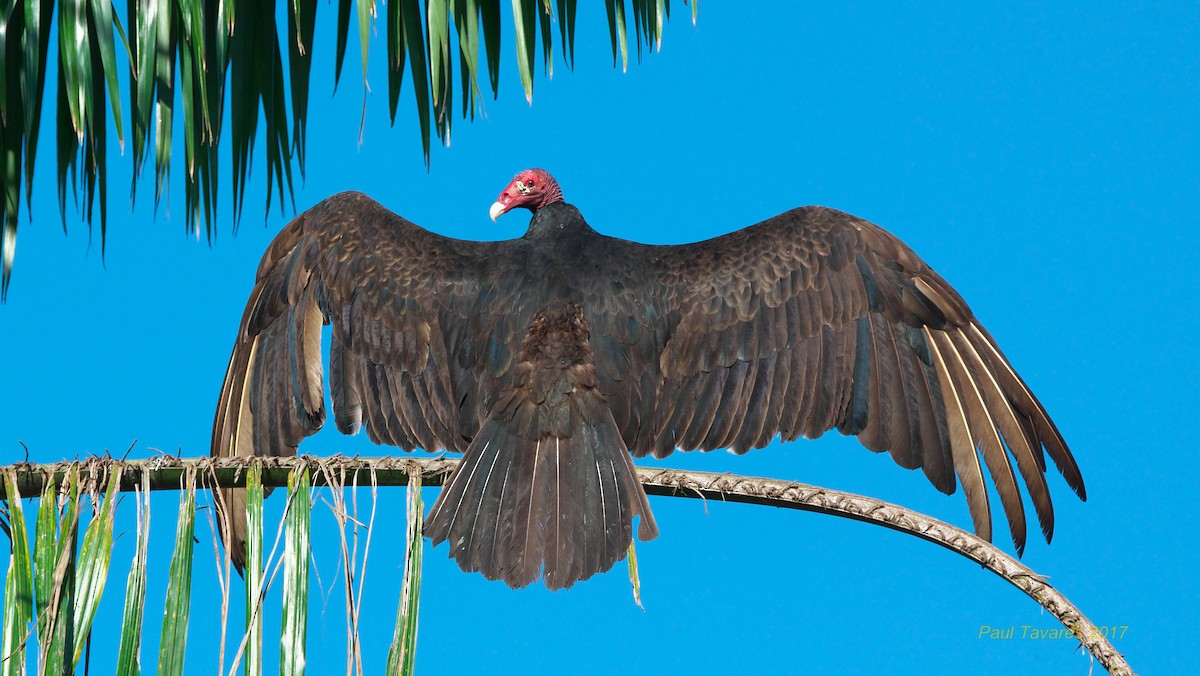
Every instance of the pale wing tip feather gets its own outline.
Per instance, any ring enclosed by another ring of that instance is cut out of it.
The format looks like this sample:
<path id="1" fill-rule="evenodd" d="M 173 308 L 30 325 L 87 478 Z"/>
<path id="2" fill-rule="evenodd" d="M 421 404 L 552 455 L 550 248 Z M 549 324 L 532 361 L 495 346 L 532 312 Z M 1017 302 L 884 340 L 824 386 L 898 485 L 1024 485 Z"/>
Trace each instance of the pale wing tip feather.
<path id="1" fill-rule="evenodd" d="M 967 364 L 966 360 L 950 334 L 940 331 L 934 334 L 938 342 L 941 357 L 946 360 L 968 426 L 978 454 L 982 455 L 1006 516 L 1014 546 L 1019 554 L 1023 552 L 1026 544 L 1027 528 L 1023 499 L 1010 461 L 993 415 L 989 410 L 981 386 Z"/>
<path id="2" fill-rule="evenodd" d="M 1058 470 L 1072 490 L 1082 501 L 1086 501 L 1086 490 L 1081 472 L 1074 457 L 1057 427 L 1038 399 L 1001 352 L 988 332 L 976 321 L 969 324 L 977 347 L 983 346 L 993 357 L 1003 370 L 1002 375 L 1011 380 L 1028 404 L 1030 410 L 1022 412 L 1030 417 L 1035 429 L 1039 434 L 1042 446 L 1050 456 Z"/>
<path id="3" fill-rule="evenodd" d="M 981 467 L 962 404 L 949 372 L 947 365 L 931 329 L 926 326 L 925 331 L 934 359 L 946 409 L 953 463 L 967 499 L 976 534 L 983 540 L 992 541 L 991 510 Z"/>

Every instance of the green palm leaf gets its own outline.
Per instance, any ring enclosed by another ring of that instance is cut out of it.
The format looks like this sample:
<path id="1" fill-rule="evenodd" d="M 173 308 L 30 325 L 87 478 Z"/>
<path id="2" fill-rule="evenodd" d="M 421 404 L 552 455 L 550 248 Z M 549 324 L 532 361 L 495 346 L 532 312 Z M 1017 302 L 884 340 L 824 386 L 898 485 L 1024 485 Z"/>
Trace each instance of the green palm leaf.
<path id="1" fill-rule="evenodd" d="M 164 675 L 182 675 L 186 648 L 187 629 L 190 610 L 190 595 L 192 579 L 192 561 L 195 519 L 195 473 L 189 470 L 185 479 L 186 488 L 182 494 L 176 533 L 175 547 L 170 566 L 169 579 L 162 629 L 158 667 L 158 673 Z"/>
<path id="2" fill-rule="evenodd" d="M 16 487 L 17 481 L 15 472 L 9 470 L 4 477 L 8 502 L 8 531 L 12 546 L 5 586 L 2 646 L 0 644 L 0 673 L 17 675 L 25 673 L 26 645 L 32 631 L 34 590 L 33 567 L 30 555 L 29 544 L 20 497 Z"/>
<path id="3" fill-rule="evenodd" d="M 265 211 L 276 197 L 281 208 L 292 198 L 294 161 L 303 176 L 313 40 L 318 1 L 288 0 L 288 23 L 280 35 L 273 3 L 244 0 L 125 0 L 126 34 L 110 0 L 60 0 L 58 4 L 58 53 L 56 133 L 58 197 L 65 228 L 68 187 L 83 198 L 77 205 L 84 223 L 99 223 L 102 254 L 107 242 L 107 140 L 109 113 L 123 148 L 125 115 L 121 103 L 118 68 L 129 70 L 128 104 L 134 196 L 150 146 L 154 147 L 154 191 L 156 205 L 164 196 L 178 137 L 183 139 L 185 172 L 185 224 L 189 232 L 213 237 L 227 77 L 231 89 L 230 176 L 235 224 L 240 217 L 259 133 L 263 131 L 267 190 Z M 517 73 L 531 103 L 539 31 L 545 74 L 553 75 L 553 21 L 558 21 L 565 63 L 574 65 L 575 0 L 511 0 L 512 14 L 501 12 L 499 0 L 392 0 L 382 25 L 386 33 L 389 112 L 394 123 L 406 64 L 417 110 L 414 126 L 421 139 L 424 163 L 429 166 L 432 134 L 449 145 L 456 77 L 463 118 L 474 119 L 479 87 L 480 29 L 493 96 L 499 95 L 501 25 L 511 17 L 515 30 Z M 10 0 L 8 12 L 0 13 L 0 116 L 5 121 L 0 140 L 0 300 L 8 296 L 19 228 L 22 178 L 30 196 L 43 102 L 54 0 Z M 663 0 L 633 1 L 636 46 L 659 44 L 670 5 Z M 607 0 L 607 16 L 614 57 L 625 69 L 628 63 L 624 0 Z M 357 0 L 356 13 L 365 88 L 372 30 L 378 10 L 376 0 Z M 349 33 L 351 1 L 338 1 L 334 88 L 339 80 Z M 289 78 L 285 84 L 281 40 L 287 41 Z"/>

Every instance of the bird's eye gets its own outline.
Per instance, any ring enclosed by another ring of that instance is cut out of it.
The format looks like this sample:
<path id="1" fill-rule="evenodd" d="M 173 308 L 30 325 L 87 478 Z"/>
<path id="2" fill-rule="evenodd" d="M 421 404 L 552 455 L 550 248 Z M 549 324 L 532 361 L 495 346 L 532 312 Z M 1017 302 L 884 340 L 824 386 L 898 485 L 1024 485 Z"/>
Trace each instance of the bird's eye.
<path id="1" fill-rule="evenodd" d="M 534 179 L 529 179 L 527 183 L 528 187 L 532 188 L 536 185 Z"/>

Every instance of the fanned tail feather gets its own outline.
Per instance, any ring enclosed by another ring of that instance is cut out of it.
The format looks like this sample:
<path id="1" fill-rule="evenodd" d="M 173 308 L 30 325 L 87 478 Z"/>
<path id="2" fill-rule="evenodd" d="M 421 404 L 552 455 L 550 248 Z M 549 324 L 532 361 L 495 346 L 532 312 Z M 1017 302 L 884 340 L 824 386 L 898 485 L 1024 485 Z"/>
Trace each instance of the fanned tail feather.
<path id="1" fill-rule="evenodd" d="M 640 515 L 639 540 L 650 540 L 658 535 L 648 502 L 613 418 L 609 415 L 597 425 L 585 424 L 571 437 L 526 438 L 490 417 L 469 447 L 454 478 L 442 492 L 426 520 L 425 531 L 435 545 L 449 540 L 451 555 L 465 571 L 476 571 L 516 588 L 533 583 L 542 574 L 549 589 L 561 589 L 606 570 L 625 557 L 632 535 L 633 516 Z"/>
<path id="2" fill-rule="evenodd" d="M 558 590 L 607 570 L 624 557 L 632 537 L 633 518 L 640 515 L 639 538 L 646 541 L 657 536 L 657 528 L 625 443 L 606 401 L 599 393 L 586 322 L 578 304 L 544 310 L 535 318 L 524 343 L 512 387 L 497 400 L 477 435 L 473 438 L 454 477 L 443 490 L 425 522 L 425 531 L 435 544 L 450 541 L 450 554 L 464 570 L 482 572 L 488 579 L 503 580 L 513 588 L 529 585 L 543 575 L 548 588 Z"/>

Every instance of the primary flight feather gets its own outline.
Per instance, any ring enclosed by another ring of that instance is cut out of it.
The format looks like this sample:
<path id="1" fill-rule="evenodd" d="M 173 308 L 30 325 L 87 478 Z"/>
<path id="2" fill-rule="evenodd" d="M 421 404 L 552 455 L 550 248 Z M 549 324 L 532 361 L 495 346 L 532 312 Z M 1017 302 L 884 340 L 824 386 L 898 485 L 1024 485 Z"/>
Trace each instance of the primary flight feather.
<path id="1" fill-rule="evenodd" d="M 276 238 L 264 256 L 240 326 L 217 407 L 212 440 L 213 456 L 294 455 L 301 440 L 317 431 L 326 420 L 321 327 L 330 323 L 329 383 L 336 427 L 346 434 L 364 427 L 375 443 L 463 453 L 461 464 L 428 515 L 424 531 L 436 544 L 446 541 L 459 566 L 519 588 L 543 577 L 548 588 L 563 588 L 610 568 L 624 557 L 639 515 L 639 539 L 655 538 L 658 529 L 630 457 L 727 448 L 739 452 L 836 428 L 909 469 L 921 468 L 935 487 L 949 495 L 961 481 L 977 534 L 991 540 L 992 521 L 985 475 L 991 476 L 1018 552 L 1025 546 L 1026 522 L 1020 484 L 1024 483 L 1047 541 L 1054 529 L 1045 453 L 1081 499 L 1084 483 L 1073 456 L 1049 416 L 956 291 L 897 238 L 871 223 L 832 209 L 804 206 L 725 236 L 690 245 L 650 246 L 604 236 L 592 229 L 545 170 L 519 172 L 489 211 L 493 219 L 519 206 L 534 213 L 524 237 L 481 243 L 442 237 L 405 220 L 359 192 L 334 195 L 297 217 Z M 231 557 L 240 570 L 244 557 L 244 498 L 241 490 L 223 491 Z"/>

